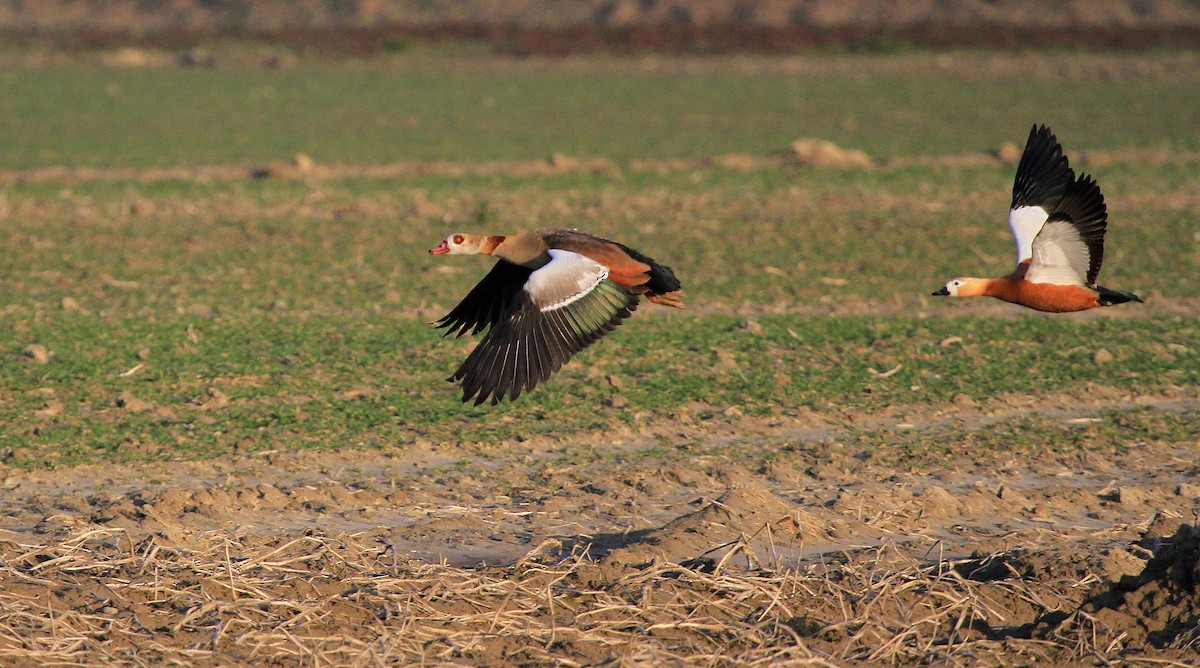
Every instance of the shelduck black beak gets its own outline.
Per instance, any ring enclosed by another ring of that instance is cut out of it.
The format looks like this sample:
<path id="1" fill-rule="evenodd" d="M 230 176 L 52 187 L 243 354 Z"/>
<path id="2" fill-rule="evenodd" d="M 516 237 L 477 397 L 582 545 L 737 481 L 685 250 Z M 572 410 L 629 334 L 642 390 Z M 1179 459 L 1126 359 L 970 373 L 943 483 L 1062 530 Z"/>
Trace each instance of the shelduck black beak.
<path id="1" fill-rule="evenodd" d="M 931 293 L 931 296 L 949 296 L 950 293 L 947 288 L 944 286 L 936 292 Z"/>
<path id="2" fill-rule="evenodd" d="M 430 249 L 428 253 L 436 255 L 448 254 L 450 250 L 447 243 L 444 241 L 439 245 Z"/>

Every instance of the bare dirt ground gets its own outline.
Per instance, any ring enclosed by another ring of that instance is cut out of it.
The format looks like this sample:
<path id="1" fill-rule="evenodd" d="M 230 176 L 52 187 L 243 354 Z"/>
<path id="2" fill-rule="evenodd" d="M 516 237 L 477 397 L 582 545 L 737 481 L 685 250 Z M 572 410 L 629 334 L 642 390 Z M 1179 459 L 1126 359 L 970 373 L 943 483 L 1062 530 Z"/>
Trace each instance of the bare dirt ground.
<path id="1" fill-rule="evenodd" d="M 0 657 L 9 664 L 224 665 L 258 660 L 280 665 L 473 664 L 749 664 L 788 661 L 826 665 L 886 661 L 1110 663 L 1187 665 L 1196 659 L 1200 609 L 1200 537 L 1195 528 L 1200 499 L 1196 441 L 1168 446 L 1150 438 L 1108 455 L 1047 446 L 1037 455 L 980 454 L 952 447 L 943 466 L 911 469 L 853 446 L 855 429 L 892 429 L 898 435 L 933 433 L 948 425 L 983 431 L 1012 416 L 1043 416 L 1068 429 L 1091 422 L 1105 408 L 1135 405 L 1170 412 L 1200 409 L 1200 391 L 1188 386 L 1148 397 L 1102 392 L 1094 398 L 998 396 L 992 403 L 898 408 L 873 415 L 795 415 L 769 422 L 706 411 L 646 430 L 505 443 L 502 457 L 424 443 L 406 449 L 263 453 L 227 461 L 163 463 L 7 473 L 0 503 Z M 778 451 L 771 463 L 750 471 L 719 452 L 730 445 Z"/>

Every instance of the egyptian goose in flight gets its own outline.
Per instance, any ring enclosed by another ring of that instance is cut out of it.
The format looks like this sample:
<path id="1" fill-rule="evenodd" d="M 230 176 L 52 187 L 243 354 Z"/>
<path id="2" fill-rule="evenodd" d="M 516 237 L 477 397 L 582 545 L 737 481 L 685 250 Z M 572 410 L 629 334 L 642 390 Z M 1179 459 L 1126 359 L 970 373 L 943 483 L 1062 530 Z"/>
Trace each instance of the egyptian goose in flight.
<path id="1" fill-rule="evenodd" d="M 477 406 L 490 399 L 493 406 L 506 397 L 512 400 L 547 379 L 575 354 L 614 329 L 637 308 L 640 294 L 655 303 L 683 309 L 681 285 L 671 269 L 627 246 L 579 231 L 560 228 L 542 228 L 528 233 L 508 236 L 490 236 L 455 233 L 430 250 L 430 254 L 485 254 L 499 258 L 492 269 L 436 327 L 448 329 L 444 336 L 489 331 L 449 380 L 461 382 L 464 403 L 472 399 Z"/>
<path id="2" fill-rule="evenodd" d="M 1034 125 L 1016 171 L 1009 222 L 1017 244 L 1018 264 L 1011 274 L 997 278 L 960 277 L 950 281 L 932 295 L 962 297 L 989 296 L 1044 312 L 1070 312 L 1143 300 L 1133 293 L 1108 289 L 1094 285 L 1103 259 L 1107 212 L 1102 193 L 1095 180 L 1084 173 L 1076 177 L 1056 137 L 1045 125 Z"/>

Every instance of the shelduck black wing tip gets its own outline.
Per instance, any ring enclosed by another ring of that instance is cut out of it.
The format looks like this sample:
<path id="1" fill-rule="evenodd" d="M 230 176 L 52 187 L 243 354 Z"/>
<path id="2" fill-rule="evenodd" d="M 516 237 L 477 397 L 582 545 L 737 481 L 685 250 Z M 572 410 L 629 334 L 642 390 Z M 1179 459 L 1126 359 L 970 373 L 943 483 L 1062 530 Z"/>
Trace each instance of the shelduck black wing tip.
<path id="1" fill-rule="evenodd" d="M 1049 211 L 1056 205 L 1074 175 L 1060 142 L 1046 124 L 1034 124 L 1020 158 L 1014 180 L 1012 201 L 1010 209 L 1037 206 Z"/>
<path id="2" fill-rule="evenodd" d="M 1104 242 L 1107 226 L 1107 208 L 1103 194 L 1097 181 L 1090 174 L 1082 173 L 1068 185 L 1062 198 L 1049 217 L 1049 221 L 1065 221 L 1072 225 L 1077 231 L 1088 252 L 1088 265 L 1085 276 L 1087 284 L 1094 284 L 1102 266 L 1104 255 Z"/>

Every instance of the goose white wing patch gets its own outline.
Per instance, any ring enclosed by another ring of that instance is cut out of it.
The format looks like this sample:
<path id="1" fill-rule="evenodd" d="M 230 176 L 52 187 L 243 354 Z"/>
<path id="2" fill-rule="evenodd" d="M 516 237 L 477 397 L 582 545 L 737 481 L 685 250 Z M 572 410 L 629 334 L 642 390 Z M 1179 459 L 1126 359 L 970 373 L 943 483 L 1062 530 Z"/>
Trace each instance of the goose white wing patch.
<path id="1" fill-rule="evenodd" d="M 1033 283 L 1043 283 L 1061 285 L 1086 285 L 1085 277 L 1090 266 L 1090 254 L 1087 246 L 1078 229 L 1069 222 L 1058 220 L 1045 224 L 1032 242 L 1032 260 L 1024 279 Z"/>
<path id="2" fill-rule="evenodd" d="M 549 249 L 551 261 L 531 274 L 524 287 L 531 301 L 543 312 L 564 308 L 593 291 L 608 277 L 609 271 L 606 266 L 580 254 L 559 249 Z"/>
<path id="3" fill-rule="evenodd" d="M 1009 224 L 1015 239 L 1017 248 L 1018 264 L 1032 257 L 1032 248 L 1034 239 L 1042 229 L 1049 216 L 1048 212 L 1040 206 L 1033 205 L 1010 208 L 1009 217 Z"/>

